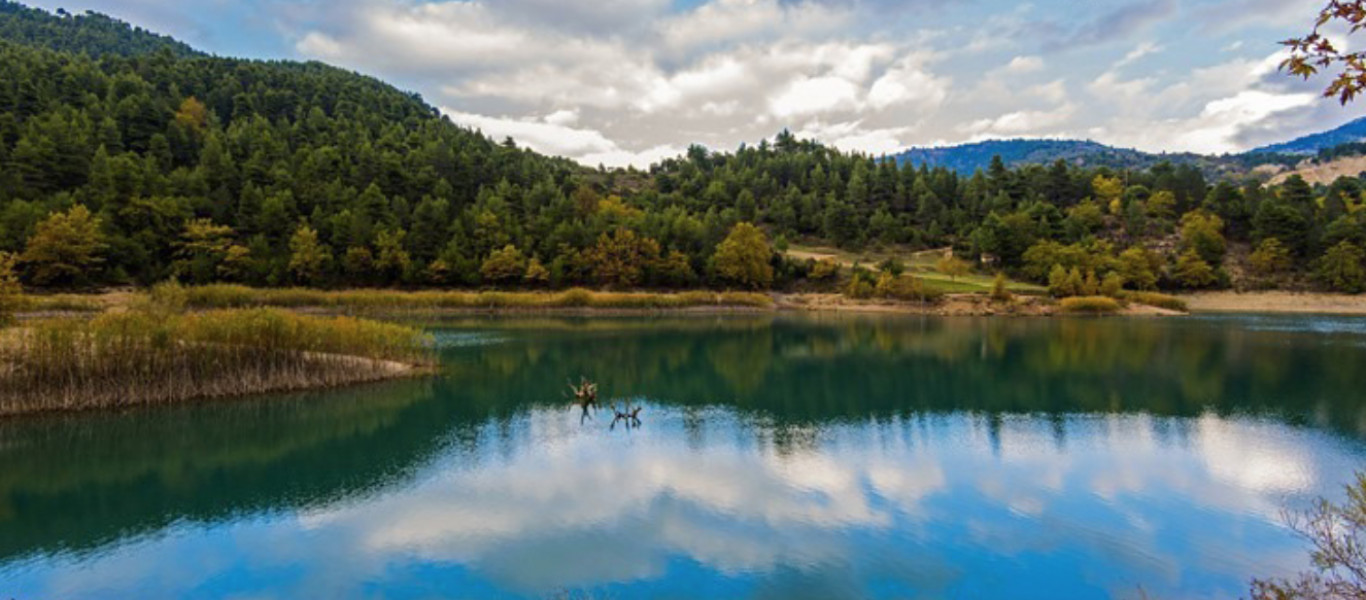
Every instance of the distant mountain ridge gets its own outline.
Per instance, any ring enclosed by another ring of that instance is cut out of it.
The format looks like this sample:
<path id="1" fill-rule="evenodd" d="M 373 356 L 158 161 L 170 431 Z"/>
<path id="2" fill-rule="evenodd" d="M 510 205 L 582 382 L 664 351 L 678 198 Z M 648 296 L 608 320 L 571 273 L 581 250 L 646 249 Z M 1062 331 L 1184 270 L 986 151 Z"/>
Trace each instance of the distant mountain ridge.
<path id="1" fill-rule="evenodd" d="M 1193 154 L 1172 155 L 1147 153 L 1132 149 L 1111 147 L 1091 140 L 1013 139 L 1009 140 L 994 140 L 944 147 L 912 148 L 895 156 L 898 163 L 924 164 L 943 167 L 965 174 L 987 167 L 995 156 L 1000 156 L 1007 166 L 1025 164 L 1047 164 L 1060 159 L 1080 165 L 1125 168 L 1138 168 L 1166 160 L 1174 162 L 1192 162 L 1200 157 Z"/>
<path id="2" fill-rule="evenodd" d="M 1291 167 L 1304 157 L 1344 145 L 1366 141 L 1366 116 L 1331 130 L 1301 137 L 1287 142 L 1259 147 L 1243 153 L 1227 155 L 1205 155 L 1193 153 L 1152 153 L 1110 146 L 1089 140 L 1029 139 L 991 140 L 952 146 L 911 148 L 892 157 L 899 163 L 923 164 L 948 168 L 965 175 L 989 166 L 994 156 L 1000 156 L 1007 167 L 1034 164 L 1046 165 L 1060 159 L 1081 166 L 1143 169 L 1164 162 L 1196 165 L 1212 175 L 1245 172 L 1265 163 Z"/>
<path id="3" fill-rule="evenodd" d="M 1314 154 L 1322 150 L 1350 143 L 1366 140 L 1366 117 L 1362 117 L 1329 131 L 1308 135 L 1286 142 L 1264 146 L 1251 150 L 1246 154 L 1260 154 L 1275 153 L 1305 155 Z"/>

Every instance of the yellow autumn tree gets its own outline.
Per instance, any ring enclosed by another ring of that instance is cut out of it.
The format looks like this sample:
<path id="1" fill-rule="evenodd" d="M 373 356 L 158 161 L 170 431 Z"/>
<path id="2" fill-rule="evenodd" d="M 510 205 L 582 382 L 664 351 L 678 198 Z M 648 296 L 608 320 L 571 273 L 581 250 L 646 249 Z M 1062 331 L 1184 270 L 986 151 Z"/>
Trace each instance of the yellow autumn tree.
<path id="1" fill-rule="evenodd" d="M 22 290 L 16 270 L 18 257 L 12 253 L 0 252 L 0 328 L 9 324 L 13 321 L 13 313 L 19 309 L 22 301 Z"/>
<path id="2" fill-rule="evenodd" d="M 94 217 L 84 205 L 76 205 L 67 211 L 54 213 L 38 224 L 33 235 L 29 239 L 19 261 L 27 266 L 30 279 L 33 283 L 42 286 L 81 285 L 88 281 L 89 272 L 103 262 L 101 255 L 104 248 L 103 237 L 100 230 L 100 219 Z"/>
<path id="3" fill-rule="evenodd" d="M 197 135 L 202 135 L 208 124 L 209 114 L 208 109 L 204 103 L 193 97 L 187 97 L 182 102 L 174 117 L 174 122 L 187 130 Z"/>
<path id="4" fill-rule="evenodd" d="M 1094 196 L 1101 205 L 1107 207 L 1111 214 L 1117 215 L 1122 212 L 1122 204 L 1121 199 L 1124 193 L 1123 182 L 1117 177 L 1107 177 L 1103 175 L 1097 175 L 1092 182 L 1092 188 Z"/>
<path id="5" fill-rule="evenodd" d="M 766 235 L 751 223 L 742 222 L 735 225 L 725 239 L 718 245 L 714 260 L 714 264 L 717 275 L 727 282 L 753 289 L 764 289 L 772 284 L 774 274 L 771 262 L 772 252 Z"/>
<path id="6" fill-rule="evenodd" d="M 936 269 L 940 272 L 951 277 L 954 281 L 970 272 L 972 266 L 967 262 L 947 253 L 936 262 Z"/>
<path id="7" fill-rule="evenodd" d="M 521 251 L 515 246 L 510 244 L 499 250 L 494 251 L 481 263 L 480 274 L 485 281 L 493 283 L 505 283 L 518 281 L 523 278 L 526 271 L 526 261 Z"/>
<path id="8" fill-rule="evenodd" d="M 622 227 L 609 234 L 605 233 L 599 236 L 597 243 L 587 251 L 587 259 L 592 266 L 594 278 L 603 285 L 626 288 L 637 285 L 643 281 L 646 272 L 655 268 L 660 260 L 660 246 L 654 239 L 638 235 L 633 230 Z"/>
<path id="9" fill-rule="evenodd" d="M 331 253 L 327 246 L 320 242 L 317 231 L 306 224 L 301 224 L 291 238 L 289 244 L 291 251 L 291 255 L 288 268 L 300 282 L 307 284 L 317 284 L 321 282 L 332 259 Z"/>

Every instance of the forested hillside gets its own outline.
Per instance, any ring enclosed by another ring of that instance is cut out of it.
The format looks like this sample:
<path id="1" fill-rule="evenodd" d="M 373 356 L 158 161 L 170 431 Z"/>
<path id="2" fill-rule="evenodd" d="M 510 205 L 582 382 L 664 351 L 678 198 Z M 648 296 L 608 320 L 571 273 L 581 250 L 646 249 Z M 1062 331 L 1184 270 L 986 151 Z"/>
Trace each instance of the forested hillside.
<path id="1" fill-rule="evenodd" d="M 202 54 L 189 46 L 172 38 L 130 26 L 118 20 L 96 13 L 74 15 L 59 11 L 57 18 L 44 11 L 6 0 L 0 0 L 0 39 L 60 51 L 98 55 L 134 56 L 164 50 L 182 58 Z"/>
<path id="2" fill-rule="evenodd" d="M 33 259 L 26 266 L 27 279 L 37 285 L 150 282 L 179 274 L 201 278 L 230 277 L 261 283 L 289 283 L 290 238 L 302 222 L 321 231 L 322 241 L 341 249 L 372 247 L 382 235 L 403 240 L 414 256 L 429 263 L 451 238 L 447 225 L 488 206 L 502 206 L 525 191 L 556 196 L 579 166 L 502 145 L 450 123 L 417 98 L 375 80 L 316 63 L 241 61 L 176 52 L 161 39 L 123 25 L 113 32 L 107 17 L 40 17 L 9 4 L 0 17 L 0 161 L 0 247 L 18 252 L 48 213 L 86 206 L 102 234 L 98 261 L 76 270 L 49 269 Z M 232 265 L 179 265 L 204 246 L 231 249 Z M 125 46 L 151 51 L 127 56 L 109 50 Z M 45 49 L 46 44 L 72 50 L 64 53 Z M 341 260 L 321 269 L 330 275 Z"/>
<path id="3" fill-rule="evenodd" d="M 782 133 L 773 141 L 723 154 L 696 147 L 645 172 L 597 171 L 498 142 L 452 123 L 423 101 L 373 79 L 316 63 L 246 61 L 205 56 L 101 16 L 56 16 L 4 4 L 0 16 L 0 248 L 15 254 L 23 282 L 32 287 L 85 287 L 179 279 L 186 282 L 230 281 L 258 285 L 553 286 L 770 287 L 815 280 L 814 285 L 871 286 L 881 278 L 869 272 L 842 279 L 828 267 L 783 258 L 783 241 L 821 242 L 854 250 L 879 245 L 918 248 L 950 247 L 1023 278 L 1050 284 L 1060 296 L 1116 288 L 1207 288 L 1238 281 L 1274 286 L 1297 280 L 1352 291 L 1366 286 L 1360 249 L 1366 242 L 1359 179 L 1345 179 L 1318 191 L 1293 178 L 1278 188 L 1225 180 L 1212 185 L 1195 165 L 1162 163 L 1141 171 L 1083 167 L 1063 161 L 1010 168 L 1000 158 L 971 175 L 846 153 Z M 1227 269 L 1229 242 L 1258 250 Z"/>

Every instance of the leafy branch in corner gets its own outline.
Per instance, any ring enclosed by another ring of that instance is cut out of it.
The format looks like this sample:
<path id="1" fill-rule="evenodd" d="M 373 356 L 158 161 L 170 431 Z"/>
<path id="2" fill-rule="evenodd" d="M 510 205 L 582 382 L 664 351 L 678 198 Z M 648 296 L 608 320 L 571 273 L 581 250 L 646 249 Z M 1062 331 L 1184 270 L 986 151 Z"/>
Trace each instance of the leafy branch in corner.
<path id="1" fill-rule="evenodd" d="M 1252 599 L 1258 600 L 1366 600 L 1366 474 L 1359 473 L 1355 482 L 1346 486 L 1347 500 L 1340 504 L 1322 498 L 1308 511 L 1287 514 L 1287 522 L 1294 531 L 1310 543 L 1313 571 L 1299 574 L 1295 579 L 1282 579 L 1254 580 L 1252 588 Z"/>
<path id="2" fill-rule="evenodd" d="M 1344 105 L 1350 102 L 1366 88 L 1366 52 L 1345 52 L 1337 47 L 1323 32 L 1324 27 L 1333 24 L 1346 25 L 1348 34 L 1354 34 L 1366 25 L 1366 0 L 1331 0 L 1321 11 L 1311 32 L 1303 38 L 1293 38 L 1282 42 L 1291 52 L 1290 56 L 1281 63 L 1280 68 L 1292 75 L 1307 79 L 1336 65 L 1342 69 L 1324 91 L 1324 97 L 1336 97 Z"/>

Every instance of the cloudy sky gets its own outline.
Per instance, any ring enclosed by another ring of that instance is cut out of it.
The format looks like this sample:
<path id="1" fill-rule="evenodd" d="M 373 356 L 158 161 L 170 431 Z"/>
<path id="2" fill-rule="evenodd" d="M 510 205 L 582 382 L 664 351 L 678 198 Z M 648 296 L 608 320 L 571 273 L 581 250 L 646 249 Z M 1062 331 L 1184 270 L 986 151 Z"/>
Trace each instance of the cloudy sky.
<path id="1" fill-rule="evenodd" d="M 1317 95 L 1324 82 L 1299 83 L 1277 72 L 1279 40 L 1304 32 L 1324 0 L 705 0 L 206 0 L 38 0 L 43 8 L 94 9 L 167 33 L 215 54 L 264 58 L 316 59 L 373 75 L 420 94 L 456 121 L 588 164 L 645 165 L 697 142 L 719 150 L 771 137 L 783 128 L 850 150 L 884 154 L 910 146 L 951 144 L 990 138 L 1045 137 L 1083 138 L 1151 151 L 1231 152 L 1336 126 L 1366 113 L 1366 104 L 1344 108 Z"/>

